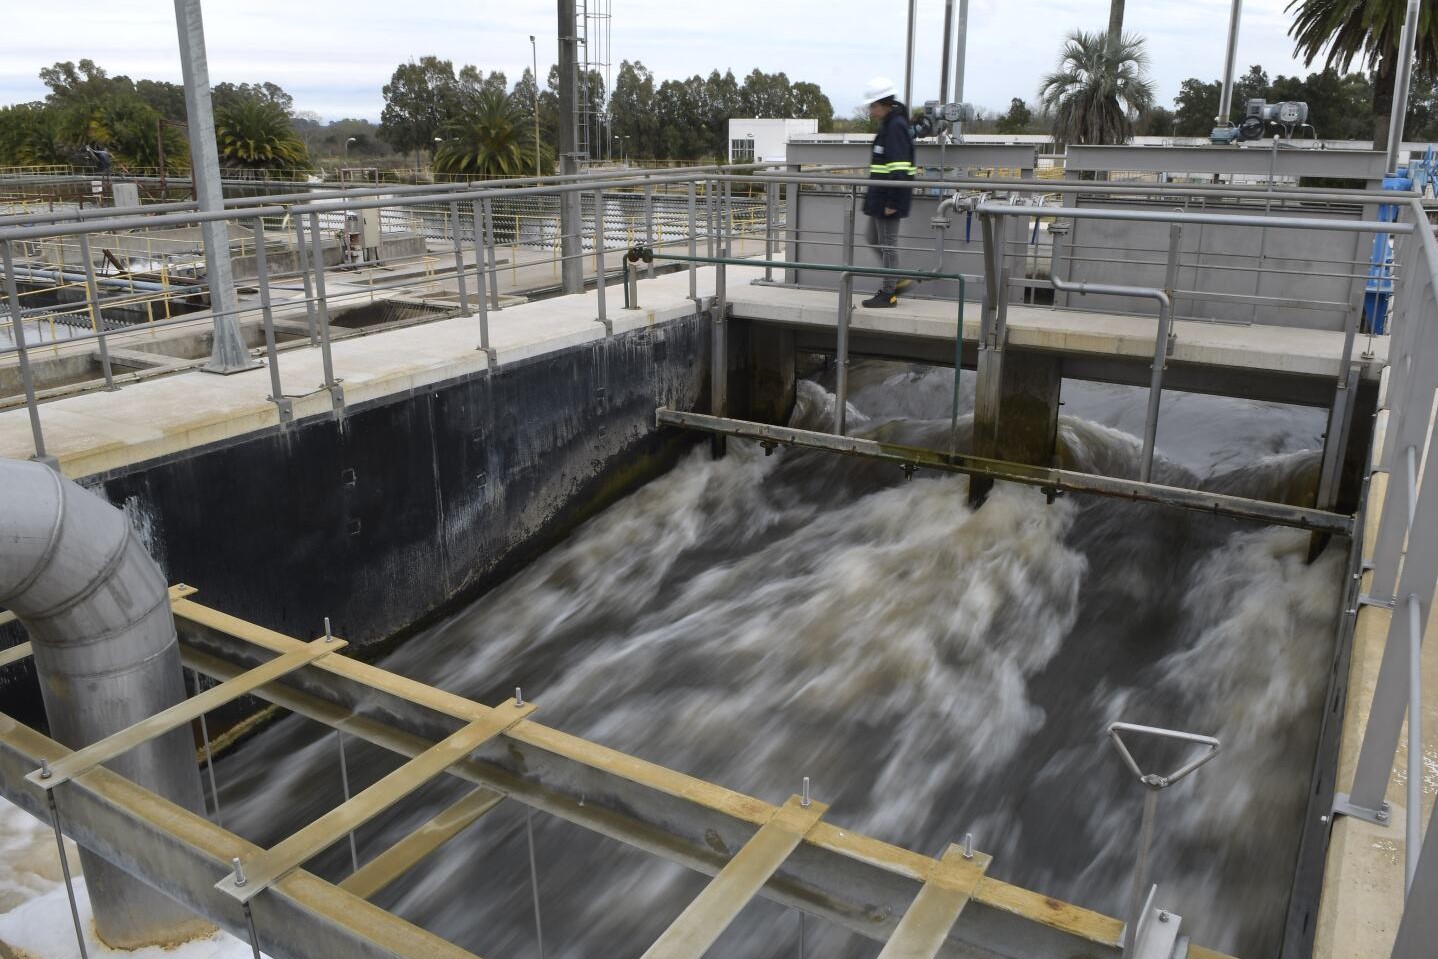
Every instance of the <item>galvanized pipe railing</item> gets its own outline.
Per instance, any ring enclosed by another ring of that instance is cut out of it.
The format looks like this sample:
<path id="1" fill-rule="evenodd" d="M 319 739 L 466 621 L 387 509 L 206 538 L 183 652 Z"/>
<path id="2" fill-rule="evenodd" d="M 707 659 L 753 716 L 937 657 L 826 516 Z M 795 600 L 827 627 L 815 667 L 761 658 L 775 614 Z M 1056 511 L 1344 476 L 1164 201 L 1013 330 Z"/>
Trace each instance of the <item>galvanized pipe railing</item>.
<path id="1" fill-rule="evenodd" d="M 310 201 L 366 197 L 447 196 L 474 190 L 482 183 L 483 189 L 621 179 L 642 182 L 658 175 L 664 176 L 765 169 L 777 166 L 773 163 L 754 163 L 669 168 L 658 174 L 652 170 L 609 169 L 568 174 L 498 178 L 486 180 L 430 184 L 402 184 L 316 189 L 315 184 L 279 181 L 259 181 L 272 184 L 293 186 L 293 191 L 248 197 L 229 197 L 223 202 L 226 208 L 240 209 L 256 206 L 293 203 L 298 197 Z M 0 227 L 7 226 L 103 218 L 115 216 L 115 208 L 93 207 L 79 210 L 0 215 Z M 142 209 L 152 213 L 174 213 L 198 210 L 198 204 L 192 200 L 144 205 Z M 225 186 L 233 185 L 233 181 L 225 181 Z M 143 183 L 146 178 L 133 178 Z"/>
<path id="2" fill-rule="evenodd" d="M 1172 301 L 1163 289 L 1080 282 L 1071 283 L 1054 276 L 1051 280 L 1054 289 L 1063 292 L 1073 292 L 1082 295 L 1093 294 L 1153 299 L 1159 303 L 1160 311 L 1153 358 L 1150 388 L 1140 462 L 1140 481 L 1151 481 L 1158 418 L 1162 392 L 1162 384 L 1167 356 L 1171 349 Z"/>
<path id="3" fill-rule="evenodd" d="M 857 276 L 884 277 L 921 280 L 948 280 L 959 283 L 960 292 L 957 298 L 955 379 L 957 383 L 962 365 L 957 356 L 962 347 L 965 299 L 968 281 L 973 278 L 963 274 L 881 267 L 861 267 L 852 265 L 796 262 L 784 260 L 764 260 L 726 256 L 696 256 L 652 251 L 653 259 L 698 264 L 793 270 L 813 270 L 840 274 L 840 297 L 837 322 L 836 363 L 836 427 L 839 435 L 846 435 L 847 369 L 849 328 L 852 311 L 852 277 Z M 956 406 L 951 431 L 956 430 L 957 412 Z"/>
<path id="4" fill-rule="evenodd" d="M 1386 822 L 1385 798 L 1405 711 L 1410 723 L 1409 780 L 1422 781 L 1420 724 L 1421 708 L 1421 640 L 1430 612 L 1434 578 L 1438 578 L 1438 472 L 1425 465 L 1420 488 L 1418 459 L 1432 438 L 1430 417 L 1438 373 L 1429 355 L 1438 347 L 1438 304 L 1433 296 L 1438 277 L 1438 243 L 1429 229 L 1417 230 L 1422 268 L 1408 276 L 1398 302 L 1404 310 L 1391 341 L 1396 352 L 1390 357 L 1390 418 L 1379 468 L 1388 471 L 1389 481 L 1374 551 L 1369 602 L 1394 609 L 1368 722 L 1359 755 L 1351 794 L 1339 803 L 1340 811 Z M 1409 795 L 1408 848 L 1411 859 L 1418 848 L 1416 796 Z M 1408 207 L 1416 222 L 1426 224 L 1426 213 L 1415 200 Z M 1410 884 L 1417 864 L 1409 861 L 1407 871 Z"/>
<path id="5" fill-rule="evenodd" d="M 437 191 L 418 185 L 397 204 L 390 190 L 384 196 L 366 195 L 369 191 L 333 191 L 335 199 L 308 199 L 285 206 L 253 205 L 255 197 L 243 208 L 204 213 L 192 212 L 126 216 L 38 226 L 0 226 L 0 241 L 11 242 L 76 235 L 82 237 L 93 231 L 200 223 L 239 218 L 243 220 L 292 217 L 296 227 L 300 274 L 306 288 L 304 303 L 313 343 L 323 351 L 326 389 L 331 392 L 338 410 L 343 402 L 331 355 L 329 311 L 318 217 L 326 214 L 437 202 L 450 209 L 452 225 L 459 203 L 468 202 L 480 209 L 476 213 L 475 247 L 475 273 L 489 272 L 488 282 L 483 284 L 491 309 L 498 306 L 497 269 L 491 203 L 496 199 L 644 186 L 647 208 L 651 206 L 654 186 L 684 184 L 692 193 L 696 176 L 683 172 L 625 177 L 557 178 L 563 182 L 510 186 L 446 185 Z M 867 184 L 867 180 L 831 175 L 777 174 L 760 171 L 749 177 L 726 172 L 705 176 L 712 239 L 720 230 L 728 236 L 731 192 L 737 183 L 749 187 L 763 184 L 772 210 L 773 186 L 784 185 L 789 189 L 791 206 L 798 183 L 817 183 L 828 186 Z M 1293 219 L 1274 224 L 1261 217 L 1226 214 L 1077 209 L 1064 208 L 1064 216 L 1233 224 L 1249 226 L 1279 226 L 1356 231 L 1370 230 L 1376 225 L 1361 221 Z M 455 276 L 462 310 L 470 310 L 462 248 L 455 253 Z M 984 204 L 983 214 L 1033 216 L 1032 208 Z M 1293 191 L 1295 198 L 1349 200 L 1364 194 Z M 481 312 L 481 345 L 493 363 L 495 354 L 488 344 L 487 315 Z M 828 268 L 766 258 L 761 264 L 770 273 L 773 264 L 788 263 L 793 270 Z M 1056 184 L 1016 181 L 1014 188 L 1055 192 Z M 33 389 L 26 396 L 36 434 L 39 430 Z M 1380 227 L 1393 234 L 1413 229 L 1410 224 L 1385 223 Z M 1126 189 L 1132 195 L 1152 194 L 1151 185 L 1142 184 Z M 1164 193 L 1204 193 L 1181 187 Z M 924 271 L 902 272 L 895 275 L 923 277 Z M 953 187 L 959 182 L 939 180 L 931 184 Z M 43 438 L 37 435 L 36 452 L 43 455 Z M 692 222 L 689 231 L 691 246 L 697 232 Z M 452 229 L 451 243 L 458 243 L 458 229 Z M 765 251 L 772 249 L 773 240 L 766 237 Z M 992 189 L 994 181 L 974 181 Z M 22 356 L 22 365 L 28 366 L 28 350 Z M 944 276 L 941 272 L 928 272 L 928 278 Z M 915 181 L 916 188 L 932 181 Z M 1093 184 L 1073 185 L 1087 190 Z M 103 327 L 95 333 L 104 340 Z M 652 235 L 652 226 L 646 226 L 646 235 Z M 1231 194 L 1243 190 L 1224 189 Z"/>

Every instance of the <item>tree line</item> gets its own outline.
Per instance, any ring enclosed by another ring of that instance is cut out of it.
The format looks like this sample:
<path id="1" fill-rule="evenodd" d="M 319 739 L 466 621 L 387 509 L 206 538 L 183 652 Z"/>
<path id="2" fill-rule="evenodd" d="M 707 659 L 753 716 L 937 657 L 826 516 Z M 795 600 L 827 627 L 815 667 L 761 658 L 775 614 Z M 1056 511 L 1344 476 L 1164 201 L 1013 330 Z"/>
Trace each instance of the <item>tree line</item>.
<path id="1" fill-rule="evenodd" d="M 1240 120 L 1248 99 L 1262 99 L 1268 102 L 1301 101 L 1310 105 L 1310 120 L 1318 138 L 1334 140 L 1372 140 L 1375 132 L 1372 105 L 1376 95 L 1374 74 L 1359 72 L 1344 74 L 1330 68 L 1303 76 L 1279 74 L 1271 78 L 1259 64 L 1235 79 L 1232 99 L 1235 121 Z M 1171 108 L 1155 103 L 1133 114 L 1129 136 L 1207 138 L 1213 128 L 1221 93 L 1221 81 L 1189 78 L 1182 81 Z M 979 120 L 966 129 L 979 133 L 1053 135 L 1055 121 L 1051 105 L 1013 97 L 1007 111 L 999 114 L 980 113 Z M 1421 70 L 1413 76 L 1404 138 L 1417 142 L 1438 141 L 1438 78 Z"/>
<path id="2" fill-rule="evenodd" d="M 183 86 L 168 82 L 111 75 L 87 58 L 77 63 L 66 61 L 41 70 L 39 76 L 49 90 L 44 100 L 0 108 L 0 166 L 113 163 L 122 168 L 162 168 L 179 173 L 189 169 L 189 150 L 185 130 L 186 107 Z M 310 167 L 309 153 L 292 126 L 293 99 L 282 88 L 269 83 L 219 83 L 211 89 L 221 162 L 230 169 L 280 168 L 304 170 Z"/>
<path id="3" fill-rule="evenodd" d="M 558 67 L 551 67 L 543 91 L 529 68 L 506 94 L 506 75 L 465 66 L 456 72 L 451 62 L 429 56 L 399 66 L 383 90 L 385 102 L 379 134 L 401 151 L 432 153 L 436 172 L 508 174 L 534 171 L 537 128 L 540 166 L 546 170 L 559 150 Z M 727 121 L 734 117 L 810 117 L 818 120 L 821 131 L 831 129 L 835 114 L 830 100 L 815 83 L 791 81 L 786 74 L 754 70 L 739 81 L 732 71 L 659 82 L 640 61 L 623 61 L 610 95 L 602 75 L 594 71 L 580 77 L 578 96 L 586 106 L 579 136 L 591 159 L 627 157 L 658 160 L 724 157 L 727 152 Z"/>
<path id="4" fill-rule="evenodd" d="M 508 175 L 553 170 L 560 126 L 557 67 L 550 67 L 543 90 L 528 68 L 511 89 L 505 74 L 428 56 L 399 65 L 383 89 L 384 107 L 378 127 L 364 120 L 323 121 L 313 114 L 296 113 L 292 97 L 274 83 L 219 83 L 212 89 L 221 164 L 234 169 L 310 169 L 316 154 L 397 163 L 428 156 L 436 173 Z M 591 158 L 708 159 L 727 154 L 727 120 L 737 117 L 814 117 L 821 131 L 867 129 L 867 117 L 835 119 L 832 103 L 816 84 L 755 70 L 739 80 L 731 70 L 659 82 L 640 61 L 623 61 L 611 92 L 598 72 L 579 79 L 586 124 L 580 136 Z M 0 165 L 89 164 L 101 155 L 121 168 L 188 168 L 183 87 L 173 83 L 109 75 L 90 60 L 57 63 L 39 72 L 48 92 L 43 100 L 0 108 Z M 1219 81 L 1189 78 L 1181 84 L 1172 109 L 1157 103 L 1143 38 L 1122 34 L 1124 2 L 1112 0 L 1107 30 L 1074 33 L 1063 43 L 1057 68 L 1042 79 L 1035 104 L 1016 96 L 1005 113 L 985 116 L 974 129 L 1053 135 L 1061 143 L 1120 143 L 1135 135 L 1204 136 L 1212 129 L 1219 95 Z M 1256 65 L 1235 82 L 1233 120 L 1250 98 L 1306 101 L 1318 136 L 1330 139 L 1371 139 L 1382 149 L 1393 88 L 1398 39 L 1406 4 L 1400 0 L 1294 0 L 1291 33 L 1297 54 L 1323 68 L 1306 76 L 1270 76 Z M 1438 17 L 1420 20 L 1406 137 L 1418 141 L 1438 139 Z"/>

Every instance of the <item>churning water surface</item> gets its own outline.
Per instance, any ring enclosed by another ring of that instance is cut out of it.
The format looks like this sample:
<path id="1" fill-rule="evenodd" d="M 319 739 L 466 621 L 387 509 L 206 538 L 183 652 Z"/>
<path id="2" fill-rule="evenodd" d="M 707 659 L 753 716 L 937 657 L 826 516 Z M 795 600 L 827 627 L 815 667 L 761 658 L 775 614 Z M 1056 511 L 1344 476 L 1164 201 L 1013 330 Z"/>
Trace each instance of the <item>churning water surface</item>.
<path id="1" fill-rule="evenodd" d="M 1307 564 L 1308 535 L 1141 504 L 1068 496 L 1049 506 L 1038 491 L 1001 485 L 979 511 L 966 508 L 967 479 L 789 449 L 770 455 L 737 441 L 719 462 L 697 448 L 676 468 L 597 517 L 517 577 L 390 655 L 386 668 L 491 703 L 523 684 L 546 724 L 778 803 L 809 775 L 833 822 L 932 855 L 971 831 L 997 877 L 1118 916 L 1126 907 L 1142 795 L 1101 734 L 1114 718 L 1213 734 L 1225 744 L 1219 758 L 1160 797 L 1154 879 L 1197 943 L 1254 959 L 1277 953 L 1319 726 L 1343 572 L 1338 548 Z M 638 957 L 708 880 L 541 814 L 534 819 L 546 957 Z M 523 811 L 504 803 L 375 901 L 485 957 L 537 955 Z M 1165 397 L 1156 480 L 1267 497 L 1296 497 L 1313 483 L 1323 422 L 1319 412 L 1174 393 Z M 226 825 L 267 846 L 340 801 L 335 739 L 316 724 L 290 717 L 219 763 Z M 915 445 L 945 445 L 953 373 L 874 363 L 853 372 L 850 422 L 857 432 Z M 1136 476 L 1144 392 L 1066 382 L 1060 441 L 1066 465 L 1097 472 Z M 795 955 L 796 915 L 763 901 L 751 905 L 708 955 L 748 959 Z M 359 832 L 360 860 L 374 855 L 471 787 L 442 781 Z M 809 920 L 808 956 L 873 957 L 879 945 Z M 835 400 L 821 384 L 802 382 L 795 426 L 829 429 Z M 351 740 L 350 777 L 357 790 L 396 766 L 398 760 Z M 333 879 L 348 873 L 350 854 L 343 842 L 310 865 Z"/>

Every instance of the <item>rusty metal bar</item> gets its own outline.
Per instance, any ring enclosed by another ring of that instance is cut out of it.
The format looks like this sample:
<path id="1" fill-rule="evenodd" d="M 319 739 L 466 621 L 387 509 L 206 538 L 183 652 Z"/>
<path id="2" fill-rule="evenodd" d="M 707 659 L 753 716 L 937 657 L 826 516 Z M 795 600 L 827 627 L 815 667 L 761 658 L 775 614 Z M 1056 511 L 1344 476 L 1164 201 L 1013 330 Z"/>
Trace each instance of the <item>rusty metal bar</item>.
<path id="1" fill-rule="evenodd" d="M 1005 461 L 880 442 L 875 440 L 793 429 L 743 420 L 669 410 L 661 407 L 656 412 L 657 424 L 687 428 L 777 444 L 808 448 L 892 462 L 902 465 L 977 476 L 1049 489 L 1161 504 L 1191 510 L 1341 535 L 1350 535 L 1355 521 L 1350 516 L 1278 503 L 1053 468 L 1031 466 Z"/>

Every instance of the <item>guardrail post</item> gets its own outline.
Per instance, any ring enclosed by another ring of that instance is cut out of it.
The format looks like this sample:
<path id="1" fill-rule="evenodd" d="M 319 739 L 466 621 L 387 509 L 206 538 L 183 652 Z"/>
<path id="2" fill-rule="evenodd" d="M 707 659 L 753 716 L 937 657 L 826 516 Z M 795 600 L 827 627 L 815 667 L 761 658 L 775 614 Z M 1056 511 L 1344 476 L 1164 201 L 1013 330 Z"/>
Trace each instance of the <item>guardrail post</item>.
<path id="1" fill-rule="evenodd" d="M 469 311 L 467 287 L 465 276 L 459 218 L 459 205 L 457 201 L 451 201 L 449 205 L 449 212 L 448 221 L 455 264 L 458 296 L 461 315 L 465 316 L 469 315 Z M 483 270 L 483 264 L 477 258 L 476 263 L 477 270 Z"/>
<path id="2" fill-rule="evenodd" d="M 612 334 L 612 325 L 607 317 L 606 294 L 605 250 L 606 241 L 605 227 L 605 205 L 601 189 L 594 192 L 594 250 L 596 274 L 596 291 L 599 323 L 604 324 L 606 335 Z"/>
<path id="3" fill-rule="evenodd" d="M 705 201 L 706 243 L 707 255 L 711 257 L 716 256 L 716 243 L 717 225 L 715 209 L 718 180 L 705 180 Z"/>
<path id="4" fill-rule="evenodd" d="M 722 262 L 715 265 L 716 294 L 712 312 L 711 408 L 714 416 L 728 416 L 728 390 L 727 285 L 726 265 Z M 716 459 L 724 457 L 727 447 L 727 438 L 717 434 L 711 438 L 711 455 Z"/>
<path id="5" fill-rule="evenodd" d="M 487 198 L 482 201 L 482 205 L 484 217 L 485 248 L 490 275 L 489 289 L 490 301 L 490 307 L 496 311 L 500 309 L 500 304 L 496 244 L 496 235 L 493 216 L 492 201 Z M 517 243 L 515 257 L 517 261 Z"/>
<path id="6" fill-rule="evenodd" d="M 846 435 L 847 425 L 848 372 L 849 358 L 849 331 L 852 308 L 853 273 L 846 271 L 840 275 L 838 310 L 837 316 L 835 420 L 838 435 Z M 844 215 L 843 262 L 850 268 L 854 267 L 857 194 L 851 191 L 849 195 L 849 203 Z"/>
<path id="7" fill-rule="evenodd" d="M 21 303 L 15 279 L 13 256 L 10 241 L 0 241 L 0 263 L 3 263 L 6 294 L 8 298 L 12 333 L 16 346 L 35 452 L 33 459 L 50 466 L 58 471 L 58 460 L 47 454 L 35 394 L 33 378 L 26 341 Z"/>
<path id="8" fill-rule="evenodd" d="M 333 407 L 337 410 L 342 409 L 344 400 L 341 382 L 335 378 L 332 358 L 330 322 L 328 313 L 324 274 L 325 266 L 318 214 L 310 213 L 308 218 L 315 266 L 314 277 L 324 381 L 322 386 L 331 393 Z"/>
<path id="9" fill-rule="evenodd" d="M 774 223 L 777 208 L 776 185 L 773 181 L 765 183 L 766 212 L 765 233 L 765 258 L 768 262 L 774 259 Z M 765 264 L 765 282 L 773 282 L 773 266 Z"/>
<path id="10" fill-rule="evenodd" d="M 691 257 L 697 256 L 697 236 L 696 201 L 697 181 L 691 180 L 688 185 L 687 207 L 688 219 L 688 252 Z M 689 299 L 698 301 L 697 287 L 697 264 L 691 262 L 688 267 Z"/>
<path id="11" fill-rule="evenodd" d="M 281 424 L 288 423 L 293 419 L 292 401 L 284 397 L 279 369 L 269 281 L 267 256 L 262 218 L 255 217 L 252 224 L 256 242 L 255 249 L 257 280 L 260 299 L 267 361 L 271 385 L 270 401 L 275 402 Z"/>
<path id="12" fill-rule="evenodd" d="M 492 371 L 496 363 L 495 349 L 489 343 L 489 301 L 485 287 L 496 281 L 492 276 L 486 276 L 485 270 L 481 269 L 475 274 L 477 306 L 479 304 L 479 349 L 485 352 L 486 361 Z M 485 231 L 479 228 L 484 225 L 476 220 L 475 227 L 475 235 L 472 241 L 475 246 L 475 263 L 482 263 L 485 258 Z M 489 234 L 489 239 L 493 241 L 493 234 Z"/>
<path id="13" fill-rule="evenodd" d="M 103 374 L 107 391 L 115 391 L 117 388 L 114 383 L 107 342 L 107 338 L 90 248 L 88 234 L 78 235 L 78 243 L 84 269 L 87 303 L 98 342 Z"/>
<path id="14" fill-rule="evenodd" d="M 1160 301 L 1160 305 L 1150 386 L 1140 469 L 1140 479 L 1144 482 L 1151 481 L 1153 461 L 1155 453 L 1157 426 L 1162 393 L 1162 384 L 1170 345 L 1173 309 L 1172 304 L 1173 291 L 1176 286 L 1182 230 L 1180 224 L 1171 224 L 1170 229 L 1165 284 L 1165 298 Z"/>
<path id="15" fill-rule="evenodd" d="M 319 345 L 318 334 L 317 314 L 313 284 L 310 269 L 311 258 L 307 246 L 303 216 L 292 216 L 292 224 L 296 239 L 296 254 L 298 269 L 302 278 L 307 322 L 310 343 L 312 347 Z"/>
<path id="16" fill-rule="evenodd" d="M 646 247 L 653 249 L 656 242 L 654 226 L 654 209 L 653 186 L 651 182 L 646 179 L 644 186 L 644 204 Z M 654 275 L 654 265 L 652 259 L 647 265 L 647 277 L 652 279 Z"/>

